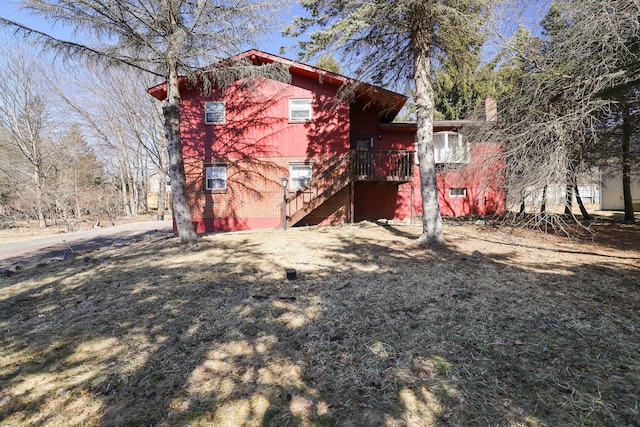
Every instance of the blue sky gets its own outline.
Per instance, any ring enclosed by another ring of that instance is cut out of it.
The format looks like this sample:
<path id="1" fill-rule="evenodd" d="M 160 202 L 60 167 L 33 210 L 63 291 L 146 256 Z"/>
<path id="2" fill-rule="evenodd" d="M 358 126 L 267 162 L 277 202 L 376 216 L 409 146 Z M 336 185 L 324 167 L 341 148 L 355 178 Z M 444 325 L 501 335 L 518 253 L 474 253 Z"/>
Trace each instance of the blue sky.
<path id="1" fill-rule="evenodd" d="M 548 9 L 551 0 L 516 0 L 516 8 L 504 13 L 501 22 L 501 32 L 508 34 L 514 30 L 518 24 L 522 24 L 534 30 Z M 67 40 L 73 40 L 71 29 L 58 24 L 54 25 L 39 17 L 27 14 L 19 8 L 19 2 L 12 0 L 0 0 L 0 16 L 10 19 L 30 27 L 50 34 L 55 37 Z M 295 46 L 295 40 L 281 37 L 279 30 L 273 30 L 256 48 L 270 53 L 279 54 L 280 46 Z M 283 20 L 290 21 L 297 15 L 304 15 L 304 11 L 296 2 L 292 2 L 291 7 L 283 12 Z M 289 49 L 283 56 L 293 59 L 297 59 L 293 49 Z M 10 39 L 12 35 L 1 35 Z M 491 46 L 486 47 L 491 52 Z"/>
<path id="2" fill-rule="evenodd" d="M 71 29 L 60 24 L 53 25 L 42 18 L 28 13 L 20 9 L 19 2 L 11 0 L 0 0 L 0 16 L 14 21 L 29 27 L 46 33 L 60 39 L 66 40 L 75 41 Z M 286 38 L 282 37 L 279 29 L 273 29 L 256 48 L 274 54 L 279 54 L 280 47 L 285 46 L 292 46 L 296 43 L 294 39 Z M 283 10 L 283 19 L 288 20 L 292 20 L 294 16 L 305 14 L 302 8 L 295 1 L 288 10 Z M 283 55 L 291 59 L 297 59 L 295 53 L 291 48 L 288 53 Z M 11 40 L 12 34 L 2 33 L 0 37 L 7 37 Z"/>
<path id="3" fill-rule="evenodd" d="M 71 37 L 71 32 L 59 25 L 53 26 L 43 19 L 38 17 L 29 15 L 25 12 L 20 10 L 19 3 L 11 0 L 7 1 L 5 0 L 0 2 L 0 16 L 17 22 L 22 24 L 42 31 L 48 32 L 50 31 L 54 36 L 67 39 Z"/>

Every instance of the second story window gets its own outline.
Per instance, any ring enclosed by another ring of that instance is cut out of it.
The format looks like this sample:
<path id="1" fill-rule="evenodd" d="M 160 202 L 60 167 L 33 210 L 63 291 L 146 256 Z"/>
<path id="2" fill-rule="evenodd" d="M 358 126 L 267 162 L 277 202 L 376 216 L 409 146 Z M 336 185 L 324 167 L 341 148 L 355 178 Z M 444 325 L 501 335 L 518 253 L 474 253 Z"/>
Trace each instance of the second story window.
<path id="1" fill-rule="evenodd" d="M 289 120 L 292 122 L 303 122 L 310 121 L 312 116 L 311 99 L 309 98 L 293 98 L 289 100 Z"/>
<path id="2" fill-rule="evenodd" d="M 205 124 L 225 124 L 225 101 L 205 101 Z"/>
<path id="3" fill-rule="evenodd" d="M 438 132 L 433 135 L 435 162 L 442 164 L 460 164 L 469 163 L 469 149 L 467 141 L 462 134 L 451 132 Z"/>

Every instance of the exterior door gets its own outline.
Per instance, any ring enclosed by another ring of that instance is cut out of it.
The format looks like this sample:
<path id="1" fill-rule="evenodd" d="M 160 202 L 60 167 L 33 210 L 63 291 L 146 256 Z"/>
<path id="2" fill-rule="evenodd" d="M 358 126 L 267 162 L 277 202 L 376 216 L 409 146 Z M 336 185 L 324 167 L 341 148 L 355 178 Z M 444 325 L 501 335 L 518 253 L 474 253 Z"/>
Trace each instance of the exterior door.
<path id="1" fill-rule="evenodd" d="M 354 142 L 354 147 L 356 151 L 355 156 L 355 161 L 354 170 L 356 176 L 372 176 L 374 171 L 373 166 L 373 160 L 374 138 L 371 136 L 356 136 Z"/>

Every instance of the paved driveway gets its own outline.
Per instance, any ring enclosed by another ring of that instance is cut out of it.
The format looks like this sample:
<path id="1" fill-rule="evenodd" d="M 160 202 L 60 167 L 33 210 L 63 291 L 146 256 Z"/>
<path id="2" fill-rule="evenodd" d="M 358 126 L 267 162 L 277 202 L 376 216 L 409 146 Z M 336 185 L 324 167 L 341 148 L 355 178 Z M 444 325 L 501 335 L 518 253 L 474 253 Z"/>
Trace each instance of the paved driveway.
<path id="1" fill-rule="evenodd" d="M 144 221 L 90 229 L 39 237 L 28 237 L 22 240 L 5 243 L 0 243 L 0 268 L 7 268 L 17 265 L 28 265 L 34 263 L 44 262 L 48 260 L 67 257 L 73 252 L 81 252 L 106 247 L 122 245 L 133 240 L 141 239 L 147 236 L 161 233 L 167 235 L 172 233 L 172 223 L 169 219 L 164 221 Z"/>

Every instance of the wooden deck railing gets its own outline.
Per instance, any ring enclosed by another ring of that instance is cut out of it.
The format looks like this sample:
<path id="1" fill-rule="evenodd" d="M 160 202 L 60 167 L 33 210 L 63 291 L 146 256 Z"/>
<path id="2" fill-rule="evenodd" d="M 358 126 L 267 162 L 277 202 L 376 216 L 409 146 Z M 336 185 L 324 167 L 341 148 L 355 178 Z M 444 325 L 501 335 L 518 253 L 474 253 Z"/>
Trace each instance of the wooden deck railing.
<path id="1" fill-rule="evenodd" d="M 357 181 L 377 181 L 400 182 L 407 182 L 412 180 L 414 167 L 414 152 L 402 150 L 388 150 L 386 151 L 356 151 L 352 152 L 354 157 L 354 176 Z"/>

